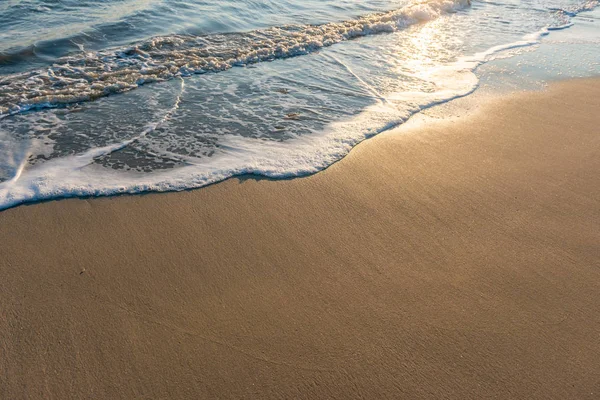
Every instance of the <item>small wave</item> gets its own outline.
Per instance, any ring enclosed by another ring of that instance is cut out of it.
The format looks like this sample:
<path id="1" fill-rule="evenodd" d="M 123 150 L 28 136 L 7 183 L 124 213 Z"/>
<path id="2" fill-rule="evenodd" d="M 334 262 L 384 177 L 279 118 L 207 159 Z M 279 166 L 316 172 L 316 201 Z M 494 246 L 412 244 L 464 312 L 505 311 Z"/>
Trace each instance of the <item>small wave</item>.
<path id="1" fill-rule="evenodd" d="M 67 57 L 48 69 L 8 75 L 0 79 L 0 117 L 39 108 L 55 107 L 60 105 L 88 101 L 112 94 L 126 92 L 144 84 L 197 74 L 224 71 L 236 66 L 241 66 L 304 55 L 338 43 L 366 36 L 397 31 L 415 23 L 432 20 L 444 14 L 455 12 L 470 5 L 470 0 L 420 0 L 398 10 L 370 15 L 349 21 L 319 25 L 290 26 L 278 27 L 250 32 L 201 36 L 172 35 L 154 38 L 131 47 Z"/>
<path id="2" fill-rule="evenodd" d="M 22 60 L 30 58 L 35 56 L 35 45 L 31 45 L 14 51 L 0 51 L 0 65 L 8 65 L 16 63 Z"/>
<path id="3" fill-rule="evenodd" d="M 235 176 L 249 174 L 274 178 L 287 178 L 308 175 L 322 170 L 346 156 L 352 148 L 362 141 L 401 124 L 414 114 L 427 108 L 471 94 L 480 83 L 474 72 L 483 64 L 510 51 L 539 44 L 542 37 L 549 35 L 549 29 L 545 28 L 524 36 L 521 40 L 492 47 L 484 51 L 459 59 L 455 62 L 422 72 L 419 78 L 436 83 L 437 89 L 432 92 L 400 92 L 387 95 L 385 100 L 371 106 L 348 120 L 334 122 L 319 134 L 299 136 L 284 142 L 270 142 L 250 140 L 241 136 L 228 134 L 220 138 L 220 149 L 227 149 L 214 158 L 187 158 L 185 166 L 167 171 L 158 171 L 146 175 L 122 174 L 110 169 L 85 169 L 97 158 L 114 152 L 131 145 L 171 118 L 179 106 L 184 88 L 183 78 L 172 107 L 155 122 L 149 125 L 138 135 L 130 139 L 89 150 L 80 155 L 72 155 L 52 159 L 40 167 L 22 171 L 22 153 L 16 156 L 10 181 L 0 182 L 0 210 L 26 203 L 60 198 L 94 196 L 106 196 L 127 193 L 178 191 L 202 187 Z M 395 104 L 404 103 L 408 108 L 397 108 Z M 373 95 L 378 97 L 376 90 Z"/>
<path id="4" fill-rule="evenodd" d="M 560 13 L 569 17 L 574 17 L 581 12 L 590 11 L 597 7 L 600 3 L 600 0 L 587 0 L 580 4 L 572 6 L 568 8 L 551 8 L 550 10 Z"/>

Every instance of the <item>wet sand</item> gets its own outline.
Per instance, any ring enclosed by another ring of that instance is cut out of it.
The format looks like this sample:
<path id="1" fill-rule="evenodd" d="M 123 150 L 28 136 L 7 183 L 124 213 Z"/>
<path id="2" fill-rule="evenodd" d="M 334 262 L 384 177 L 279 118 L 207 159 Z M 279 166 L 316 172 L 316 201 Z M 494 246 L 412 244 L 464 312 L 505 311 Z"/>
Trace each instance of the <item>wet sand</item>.
<path id="1" fill-rule="evenodd" d="M 346 159 L 311 177 L 282 181 L 236 179 L 191 192 L 97 199 L 56 201 L 0 211 L 0 399 L 36 398 L 309 398 L 598 399 L 600 390 L 600 79 L 559 82 L 543 92 L 507 95 L 476 107 L 462 117 L 436 122 L 426 118 L 360 144 Z"/>

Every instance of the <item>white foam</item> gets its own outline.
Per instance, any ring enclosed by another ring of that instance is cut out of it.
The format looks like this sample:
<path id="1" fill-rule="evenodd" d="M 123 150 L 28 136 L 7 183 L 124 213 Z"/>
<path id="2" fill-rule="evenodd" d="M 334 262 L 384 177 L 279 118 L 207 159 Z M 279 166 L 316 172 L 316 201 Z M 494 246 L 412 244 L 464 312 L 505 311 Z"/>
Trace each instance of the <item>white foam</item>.
<path id="1" fill-rule="evenodd" d="M 51 159 L 38 167 L 21 169 L 16 179 L 0 183 L 0 209 L 14 206 L 26 202 L 77 196 L 100 196 L 128 193 L 176 191 L 200 187 L 238 175 L 251 174 L 279 178 L 302 176 L 320 171 L 343 157 L 356 145 L 363 140 L 400 124 L 419 110 L 469 94 L 478 86 L 478 80 L 474 72 L 482 64 L 508 51 L 537 44 L 548 31 L 544 29 L 519 41 L 495 47 L 445 66 L 420 72 L 418 78 L 432 82 L 438 90 L 430 93 L 396 93 L 385 97 L 385 101 L 381 101 L 350 120 L 330 124 L 321 134 L 311 134 L 280 142 L 246 138 L 232 135 L 220 137 L 220 152 L 209 158 L 192 159 L 187 165 L 172 170 L 156 171 L 150 174 L 138 174 L 111 170 L 92 163 L 94 158 L 120 149 L 140 138 L 136 137 L 127 141 L 89 151 L 82 155 Z M 172 109 L 139 135 L 144 135 L 168 119 L 178 106 L 179 96 Z M 408 99 L 413 106 L 406 107 Z M 401 101 L 404 107 L 395 107 Z M 373 94 L 377 97 L 383 97 L 377 93 Z"/>
<path id="2" fill-rule="evenodd" d="M 311 53 L 334 44 L 360 37 L 396 31 L 419 22 L 432 20 L 470 5 L 470 0 L 417 0 L 399 10 L 371 15 L 339 23 L 271 28 L 243 34 L 217 35 L 201 37 L 176 35 L 156 38 L 132 47 L 96 53 L 87 53 L 83 56 L 68 57 L 48 69 L 10 75 L 0 78 L 0 116 L 18 113 L 33 109 L 52 107 L 59 105 L 88 101 L 112 94 L 126 92 L 144 84 L 200 73 L 224 71 L 233 67 L 298 56 Z"/>
<path id="3" fill-rule="evenodd" d="M 350 120 L 330 124 L 321 133 L 305 135 L 279 142 L 232 135 L 219 136 L 219 151 L 211 157 L 199 158 L 176 155 L 178 159 L 185 161 L 184 166 L 145 174 L 114 170 L 94 163 L 95 159 L 131 145 L 166 122 L 177 110 L 181 95 L 177 96 L 172 108 L 142 130 L 139 135 L 125 141 L 93 149 L 83 154 L 52 159 L 40 165 L 29 166 L 26 162 L 30 147 L 15 145 L 8 154 L 7 173 L 0 177 L 5 179 L 0 185 L 0 210 L 27 202 L 78 196 L 101 196 L 152 191 L 174 191 L 197 188 L 238 175 L 249 174 L 278 178 L 301 176 L 320 171 L 343 157 L 356 145 L 363 140 L 400 124 L 419 110 L 469 94 L 477 88 L 479 82 L 475 72 L 478 67 L 493 59 L 509 56 L 516 51 L 536 45 L 553 30 L 569 28 L 571 22 L 562 25 L 544 28 L 517 41 L 494 47 L 444 66 L 414 71 L 416 79 L 430 83 L 434 91 L 401 92 L 383 95 L 340 60 L 335 60 L 344 66 L 378 102 Z M 425 2 L 421 1 L 402 11 L 377 15 L 375 21 L 361 22 L 362 28 L 354 25 L 369 18 L 354 20 L 351 28 L 343 23 L 335 29 L 334 24 L 318 27 L 304 27 L 300 35 L 310 35 L 299 41 L 294 30 L 278 32 L 281 37 L 289 36 L 302 45 L 298 48 L 294 45 L 269 53 L 245 54 L 229 60 L 228 68 L 239 63 L 259 61 L 270 57 L 302 54 L 336 42 L 336 35 L 343 34 L 340 40 L 392 30 L 421 20 L 432 19 L 463 6 L 466 2 L 445 1 Z M 164 50 L 169 55 L 183 53 L 202 58 L 202 49 L 197 42 L 189 43 L 185 37 L 164 37 L 154 39 L 145 49 L 125 50 L 136 55 L 119 61 L 118 57 L 103 61 L 112 77 L 122 77 L 133 59 L 134 65 L 142 65 L 145 76 L 152 77 L 156 67 L 148 62 L 148 55 Z M 210 53 L 212 58 L 205 57 L 210 68 L 221 68 L 215 53 Z M 597 1 L 589 1 L 574 12 L 586 11 L 597 5 Z M 71 65 L 65 72 L 72 75 L 82 72 Z M 34 85 L 45 81 L 39 77 L 27 77 Z M 172 73 L 169 77 L 186 75 L 191 69 Z M 0 130 L 0 148 L 4 138 Z"/>

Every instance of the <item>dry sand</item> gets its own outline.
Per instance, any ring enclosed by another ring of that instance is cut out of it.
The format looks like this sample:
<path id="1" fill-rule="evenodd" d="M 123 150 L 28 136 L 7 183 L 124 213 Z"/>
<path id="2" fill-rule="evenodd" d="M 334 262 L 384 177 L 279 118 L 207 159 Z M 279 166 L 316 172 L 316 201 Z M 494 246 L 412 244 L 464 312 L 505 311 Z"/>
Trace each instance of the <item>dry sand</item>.
<path id="1" fill-rule="evenodd" d="M 86 200 L 66 200 L 15 208 L 0 213 L 0 399 L 37 398 L 312 398 L 599 399 L 600 387 L 600 79 L 556 83 L 546 92 L 510 95 L 481 106 L 465 117 L 443 122 L 413 123 L 359 145 L 345 160 L 312 177 L 283 181 L 236 179 L 192 192 Z"/>

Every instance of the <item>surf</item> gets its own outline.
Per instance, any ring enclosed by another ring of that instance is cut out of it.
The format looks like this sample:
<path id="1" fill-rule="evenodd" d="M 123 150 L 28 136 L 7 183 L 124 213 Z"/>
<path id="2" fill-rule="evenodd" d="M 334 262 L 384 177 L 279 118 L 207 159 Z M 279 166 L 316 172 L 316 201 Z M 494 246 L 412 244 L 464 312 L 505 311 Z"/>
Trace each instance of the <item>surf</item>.
<path id="1" fill-rule="evenodd" d="M 36 109 L 48 108 L 94 100 L 108 95 L 126 92 L 146 84 L 199 74 L 223 72 L 234 67 L 240 67 L 271 61 L 306 55 L 342 42 L 384 33 L 391 33 L 415 24 L 433 20 L 444 14 L 455 12 L 471 5 L 469 0 L 421 0 L 394 11 L 374 14 L 338 23 L 299 26 L 291 25 L 248 32 L 200 36 L 171 35 L 158 37 L 124 48 L 65 57 L 49 68 L 4 76 L 0 80 L 0 117 Z"/>

